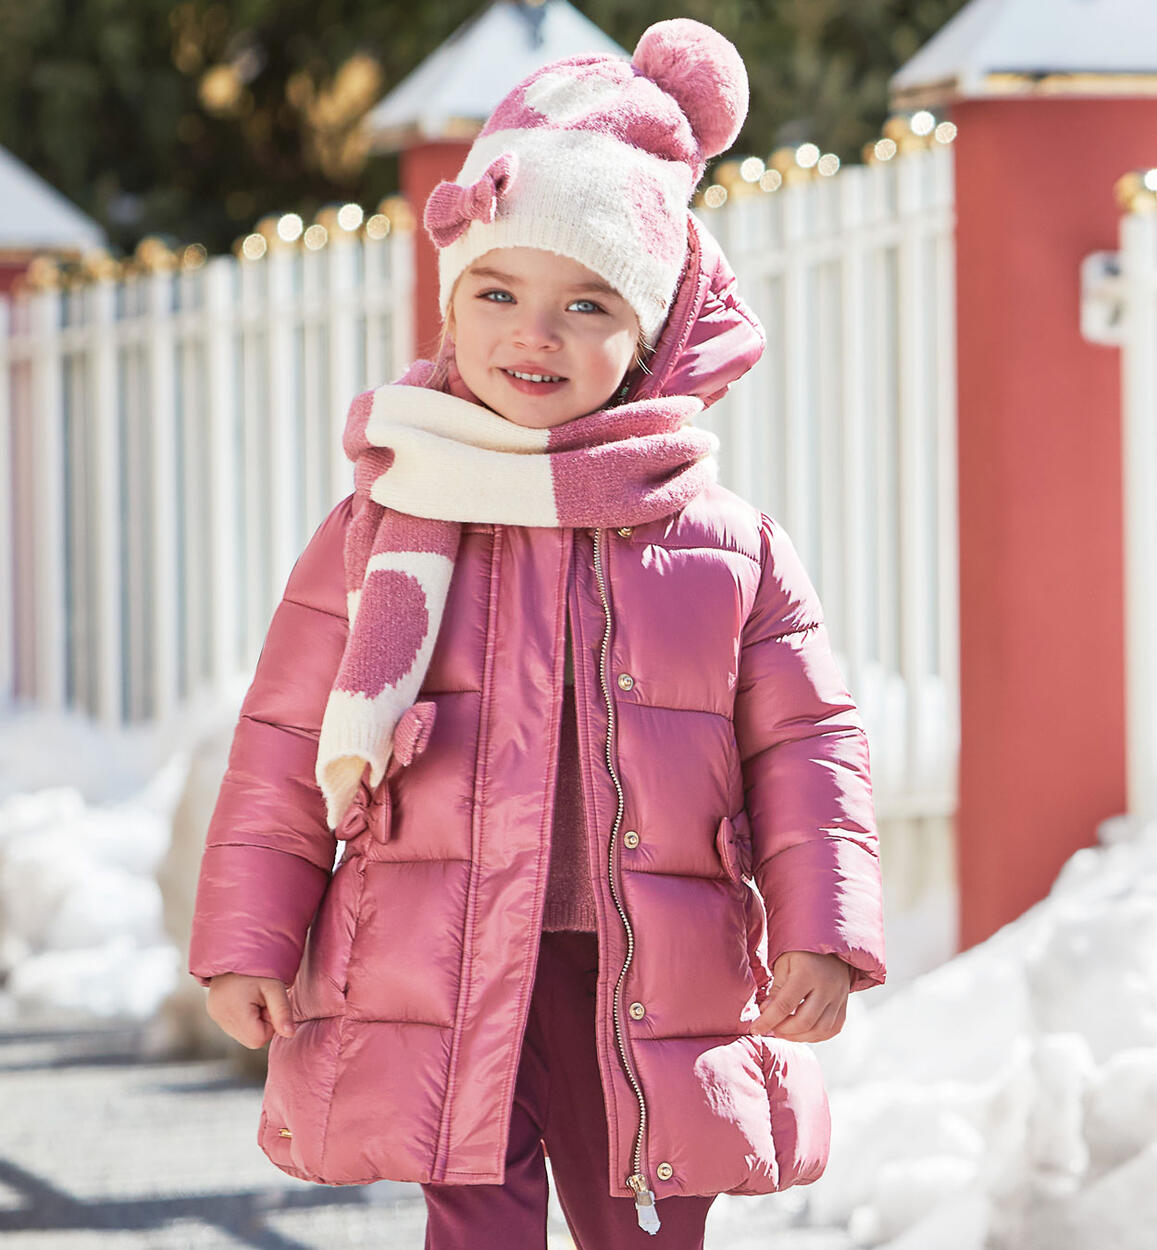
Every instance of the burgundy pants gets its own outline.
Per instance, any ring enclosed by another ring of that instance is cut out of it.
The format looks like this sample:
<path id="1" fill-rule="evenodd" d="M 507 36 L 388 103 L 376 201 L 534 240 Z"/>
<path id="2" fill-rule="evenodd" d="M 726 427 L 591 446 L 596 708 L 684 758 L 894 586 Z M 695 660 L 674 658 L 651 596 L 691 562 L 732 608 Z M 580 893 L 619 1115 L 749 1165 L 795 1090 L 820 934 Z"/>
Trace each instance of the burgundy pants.
<path id="1" fill-rule="evenodd" d="M 593 933 L 565 932 L 543 933 L 535 983 L 515 1089 L 504 1185 L 422 1184 L 428 1212 L 425 1250 L 545 1250 L 548 1191 L 544 1146 L 549 1154 L 559 1200 L 578 1250 L 702 1250 L 706 1217 L 713 1198 L 668 1196 L 656 1204 L 662 1227 L 654 1236 L 639 1227 L 633 1198 L 609 1196 L 607 1125 L 595 1047 L 594 1015 L 597 972 L 597 938 Z"/>

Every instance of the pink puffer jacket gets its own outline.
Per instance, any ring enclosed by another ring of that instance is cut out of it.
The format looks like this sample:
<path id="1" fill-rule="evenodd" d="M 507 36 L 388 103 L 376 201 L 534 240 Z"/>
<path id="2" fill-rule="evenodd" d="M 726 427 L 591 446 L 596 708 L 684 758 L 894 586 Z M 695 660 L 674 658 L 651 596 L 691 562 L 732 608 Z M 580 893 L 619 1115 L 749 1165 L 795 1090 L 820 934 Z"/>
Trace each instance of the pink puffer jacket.
<path id="1" fill-rule="evenodd" d="M 883 981 L 880 881 L 865 731 L 830 650 L 817 596 L 784 530 L 745 501 L 716 485 L 673 516 L 631 528 L 596 531 L 465 524 L 444 617 L 420 697 L 437 715 L 408 760 L 395 758 L 377 795 L 363 794 L 338 832 L 346 843 L 339 867 L 313 772 L 319 724 L 347 634 L 341 548 L 353 501 L 345 499 L 323 523 L 294 568 L 245 701 L 203 859 L 190 961 L 195 976 L 234 971 L 291 982 L 297 1034 L 272 1040 L 259 1142 L 277 1166 L 300 1178 L 339 1185 L 379 1180 L 502 1183 L 514 1084 L 535 972 L 546 886 L 563 683 L 565 612 L 571 623 L 581 768 L 598 923 L 597 1045 L 610 1135 L 609 1194 L 627 1196 L 645 1184 L 657 1195 L 767 1192 L 816 1179 L 826 1162 L 830 1124 L 821 1074 L 809 1046 L 749 1034 L 775 958 L 787 949 L 836 953 L 855 968 L 855 989 Z M 695 392 L 713 401 L 760 356 L 763 334 L 737 298 L 730 269 L 709 236 L 695 229 L 693 255 L 654 362 L 648 393 Z"/>

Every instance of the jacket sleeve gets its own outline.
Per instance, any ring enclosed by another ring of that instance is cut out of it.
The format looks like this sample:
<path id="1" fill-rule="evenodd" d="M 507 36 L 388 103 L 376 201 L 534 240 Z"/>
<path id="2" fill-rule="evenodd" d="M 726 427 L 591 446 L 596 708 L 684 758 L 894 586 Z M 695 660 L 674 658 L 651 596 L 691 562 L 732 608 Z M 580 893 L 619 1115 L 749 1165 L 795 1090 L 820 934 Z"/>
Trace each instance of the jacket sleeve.
<path id="1" fill-rule="evenodd" d="M 743 629 L 734 718 L 752 841 L 754 879 L 768 910 L 768 963 L 790 949 L 835 954 L 854 967 L 853 990 L 881 983 L 885 976 L 881 881 L 866 732 L 831 650 L 818 596 L 786 532 L 766 514 L 762 515 L 761 574 L 755 602 Z"/>
<path id="2" fill-rule="evenodd" d="M 270 626 L 234 734 L 228 764 L 208 831 L 200 871 L 190 944 L 189 971 L 205 984 L 214 974 L 233 972 L 276 978 L 290 985 L 296 976 L 308 928 L 329 880 L 337 842 L 327 825 L 324 801 L 315 779 L 317 743 L 324 709 L 348 636 L 343 560 L 344 536 L 352 508 L 352 496 L 337 506 L 320 526 L 294 566 Z"/>

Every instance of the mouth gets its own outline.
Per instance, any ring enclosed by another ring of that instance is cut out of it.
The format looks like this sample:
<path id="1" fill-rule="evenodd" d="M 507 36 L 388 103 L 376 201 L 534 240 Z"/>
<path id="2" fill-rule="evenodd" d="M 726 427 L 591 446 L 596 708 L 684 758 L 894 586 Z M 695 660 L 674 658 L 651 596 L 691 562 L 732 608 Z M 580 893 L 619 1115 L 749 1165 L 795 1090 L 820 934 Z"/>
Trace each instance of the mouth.
<path id="1" fill-rule="evenodd" d="M 521 370 L 504 369 L 500 370 L 513 387 L 523 393 L 532 394 L 548 394 L 557 390 L 566 383 L 567 379 L 558 375 L 547 374 Z"/>

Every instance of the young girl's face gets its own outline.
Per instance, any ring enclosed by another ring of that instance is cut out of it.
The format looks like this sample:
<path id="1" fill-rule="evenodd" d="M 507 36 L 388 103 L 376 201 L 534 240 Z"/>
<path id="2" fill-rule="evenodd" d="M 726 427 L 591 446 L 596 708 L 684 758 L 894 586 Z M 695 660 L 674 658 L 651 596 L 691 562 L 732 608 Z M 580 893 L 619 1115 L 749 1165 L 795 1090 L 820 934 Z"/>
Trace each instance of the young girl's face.
<path id="1" fill-rule="evenodd" d="M 535 248 L 513 247 L 490 250 L 463 272 L 455 288 L 448 313 L 448 327 L 454 338 L 456 364 L 465 383 L 481 402 L 513 423 L 534 428 L 551 428 L 599 409 L 615 394 L 633 360 L 639 333 L 638 321 L 629 304 L 593 272 L 570 258 Z M 549 382 L 519 378 L 516 373 L 548 377 Z"/>

